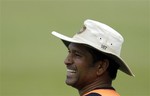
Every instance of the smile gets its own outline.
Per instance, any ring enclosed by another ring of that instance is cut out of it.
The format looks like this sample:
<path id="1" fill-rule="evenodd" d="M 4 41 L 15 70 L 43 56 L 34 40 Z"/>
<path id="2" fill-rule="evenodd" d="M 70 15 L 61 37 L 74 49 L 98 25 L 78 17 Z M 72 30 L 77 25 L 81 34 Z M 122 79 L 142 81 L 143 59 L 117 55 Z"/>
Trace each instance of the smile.
<path id="1" fill-rule="evenodd" d="M 67 69 L 67 72 L 73 73 L 77 73 L 76 72 L 75 70 Z"/>

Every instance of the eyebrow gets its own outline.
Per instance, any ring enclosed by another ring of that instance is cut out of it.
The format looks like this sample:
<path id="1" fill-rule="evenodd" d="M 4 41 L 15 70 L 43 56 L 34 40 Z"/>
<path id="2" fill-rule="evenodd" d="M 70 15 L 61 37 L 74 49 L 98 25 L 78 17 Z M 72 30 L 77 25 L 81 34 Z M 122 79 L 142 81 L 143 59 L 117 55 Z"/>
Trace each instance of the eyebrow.
<path id="1" fill-rule="evenodd" d="M 83 51 L 79 49 L 74 48 L 76 49 L 70 49 L 68 48 L 69 52 L 70 51 L 76 52 L 83 53 L 85 52 L 81 52 Z"/>

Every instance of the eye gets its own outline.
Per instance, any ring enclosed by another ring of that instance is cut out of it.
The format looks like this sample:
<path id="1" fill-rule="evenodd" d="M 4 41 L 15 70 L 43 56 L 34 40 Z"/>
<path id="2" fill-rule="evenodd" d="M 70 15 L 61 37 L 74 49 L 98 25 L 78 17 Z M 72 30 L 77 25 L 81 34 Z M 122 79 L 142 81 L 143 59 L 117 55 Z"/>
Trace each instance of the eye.
<path id="1" fill-rule="evenodd" d="M 75 56 L 80 57 L 82 56 L 79 52 L 75 52 Z"/>
<path id="2" fill-rule="evenodd" d="M 75 56 L 82 56 L 80 54 L 76 53 L 75 52 Z"/>

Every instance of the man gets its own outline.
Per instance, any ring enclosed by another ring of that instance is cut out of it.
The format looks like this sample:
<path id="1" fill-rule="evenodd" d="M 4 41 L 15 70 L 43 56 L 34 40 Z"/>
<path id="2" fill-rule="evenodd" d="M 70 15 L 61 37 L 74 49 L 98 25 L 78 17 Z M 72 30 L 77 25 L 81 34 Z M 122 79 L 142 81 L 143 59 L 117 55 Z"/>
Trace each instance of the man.
<path id="1" fill-rule="evenodd" d="M 123 42 L 124 41 L 122 36 L 116 31 L 110 27 L 104 24 L 97 21 L 91 20 L 86 20 L 84 23 L 84 27 L 77 33 L 71 38 L 60 34 L 54 31 L 51 33 L 55 36 L 61 39 L 68 49 L 68 55 L 65 60 L 64 62 L 67 68 L 67 71 L 66 84 L 71 86 L 75 88 L 79 91 L 80 96 L 120 96 L 115 90 L 112 86 L 112 80 L 116 79 L 117 71 L 118 69 L 127 74 L 131 76 L 135 76 L 134 75 L 128 66 L 122 59 L 120 56 L 121 47 Z"/>

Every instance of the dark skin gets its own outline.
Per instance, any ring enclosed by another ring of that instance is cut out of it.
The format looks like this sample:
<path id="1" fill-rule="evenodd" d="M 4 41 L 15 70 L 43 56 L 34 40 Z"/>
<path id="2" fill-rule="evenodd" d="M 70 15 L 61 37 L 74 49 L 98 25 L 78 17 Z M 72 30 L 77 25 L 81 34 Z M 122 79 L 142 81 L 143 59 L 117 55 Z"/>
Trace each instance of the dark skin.
<path id="1" fill-rule="evenodd" d="M 77 89 L 78 89 L 80 96 L 81 96 L 86 93 L 97 88 L 110 87 L 111 87 L 112 80 L 111 79 L 108 74 L 107 69 L 109 65 L 109 61 L 106 59 L 99 61 L 94 64 L 93 65 L 93 60 L 92 55 L 88 51 L 86 47 L 87 46 L 81 45 L 83 44 L 70 43 L 68 47 L 68 55 L 65 60 L 64 62 L 67 68 L 67 73 L 66 84 L 71 86 Z"/>

